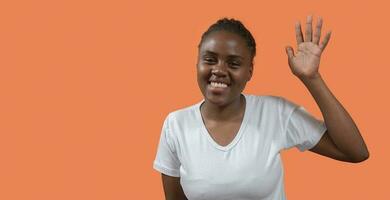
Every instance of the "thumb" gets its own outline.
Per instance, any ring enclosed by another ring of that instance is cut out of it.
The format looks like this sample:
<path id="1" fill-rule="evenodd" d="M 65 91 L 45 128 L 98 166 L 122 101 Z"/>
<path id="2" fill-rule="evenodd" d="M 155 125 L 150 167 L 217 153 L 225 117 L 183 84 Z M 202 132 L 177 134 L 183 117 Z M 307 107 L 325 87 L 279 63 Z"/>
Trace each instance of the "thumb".
<path id="1" fill-rule="evenodd" d="M 294 57 L 294 51 L 292 47 L 290 46 L 286 46 L 286 53 L 289 59 L 292 59 L 290 58 Z"/>

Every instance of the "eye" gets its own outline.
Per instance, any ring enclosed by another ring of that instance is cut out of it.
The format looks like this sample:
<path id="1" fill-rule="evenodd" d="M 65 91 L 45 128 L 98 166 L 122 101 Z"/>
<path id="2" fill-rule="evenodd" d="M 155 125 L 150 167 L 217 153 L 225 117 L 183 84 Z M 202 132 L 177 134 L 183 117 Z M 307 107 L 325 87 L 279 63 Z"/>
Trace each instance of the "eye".
<path id="1" fill-rule="evenodd" d="M 234 68 L 239 68 L 241 64 L 240 62 L 231 62 L 228 64 Z"/>
<path id="2" fill-rule="evenodd" d="M 204 61 L 209 64 L 211 63 L 215 63 L 215 59 L 211 58 L 204 58 Z"/>

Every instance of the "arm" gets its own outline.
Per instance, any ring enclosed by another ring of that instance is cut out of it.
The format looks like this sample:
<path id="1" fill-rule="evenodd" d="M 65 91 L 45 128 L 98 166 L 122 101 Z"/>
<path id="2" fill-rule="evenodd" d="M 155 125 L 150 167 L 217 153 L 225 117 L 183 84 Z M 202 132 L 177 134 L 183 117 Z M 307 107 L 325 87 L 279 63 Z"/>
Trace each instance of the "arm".
<path id="1" fill-rule="evenodd" d="M 310 151 L 339 160 L 350 162 L 360 162 L 365 160 L 369 157 L 369 153 L 365 143 L 355 123 L 348 113 L 341 104 L 331 92 L 322 78 L 318 70 L 320 61 L 320 57 L 330 38 L 331 33 L 328 32 L 321 43 L 319 43 L 321 35 L 322 19 L 319 19 L 316 28 L 316 34 L 312 35 L 312 18 L 310 15 L 307 19 L 305 37 L 304 41 L 300 24 L 296 23 L 296 35 L 298 46 L 298 50 L 295 56 L 292 47 L 286 47 L 286 52 L 288 56 L 289 65 L 292 71 L 303 83 L 309 91 L 318 105 L 322 113 L 325 123 L 327 127 L 327 131 L 316 146 Z"/>
<path id="2" fill-rule="evenodd" d="M 180 184 L 180 177 L 174 177 L 163 174 L 162 173 L 162 178 L 163 186 L 165 197 L 166 200 L 187 200 L 187 199 Z"/>
<path id="3" fill-rule="evenodd" d="M 348 113 L 341 104 L 334 96 L 326 85 L 320 75 L 318 78 L 306 80 L 303 80 L 303 82 L 315 100 L 319 107 L 322 113 L 325 123 L 327 127 L 327 133 L 336 147 L 340 151 L 345 155 L 350 158 L 350 162 L 360 162 L 365 160 L 369 157 L 369 153 L 365 143 L 356 125 L 353 120 Z M 313 151 L 317 153 L 321 153 L 318 148 L 314 147 Z"/>

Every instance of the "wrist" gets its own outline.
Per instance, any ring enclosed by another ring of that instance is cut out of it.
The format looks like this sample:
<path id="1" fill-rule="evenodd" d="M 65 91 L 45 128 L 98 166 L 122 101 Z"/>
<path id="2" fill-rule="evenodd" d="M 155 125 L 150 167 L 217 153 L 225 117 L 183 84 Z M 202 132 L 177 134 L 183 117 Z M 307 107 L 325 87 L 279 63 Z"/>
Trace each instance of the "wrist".
<path id="1" fill-rule="evenodd" d="M 317 73 L 309 76 L 305 76 L 297 77 L 305 84 L 309 84 L 315 82 L 317 82 L 323 78 L 321 77 L 320 73 Z"/>

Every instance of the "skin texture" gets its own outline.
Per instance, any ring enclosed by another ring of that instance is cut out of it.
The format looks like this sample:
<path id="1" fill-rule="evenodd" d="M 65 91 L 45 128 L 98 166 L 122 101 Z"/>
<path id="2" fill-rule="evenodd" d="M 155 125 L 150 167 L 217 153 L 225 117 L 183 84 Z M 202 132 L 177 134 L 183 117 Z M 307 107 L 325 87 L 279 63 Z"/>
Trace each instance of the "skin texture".
<path id="1" fill-rule="evenodd" d="M 219 145 L 224 146 L 230 143 L 237 132 L 242 121 L 245 107 L 245 101 L 241 94 L 247 82 L 251 79 L 253 72 L 253 66 L 249 51 L 243 39 L 236 35 L 225 31 L 211 33 L 202 44 L 198 52 L 197 75 L 199 87 L 206 100 L 201 107 L 202 118 L 210 134 Z M 319 71 L 319 67 L 321 56 L 330 39 L 332 33 L 328 32 L 320 43 L 322 24 L 322 18 L 318 19 L 314 35 L 312 28 L 312 16 L 307 16 L 305 38 L 302 32 L 300 22 L 295 23 L 296 38 L 298 47 L 296 53 L 290 45 L 286 47 L 287 60 L 292 73 L 305 85 L 321 110 L 327 129 L 320 141 L 310 151 L 333 159 L 346 162 L 357 163 L 368 159 L 369 153 L 365 143 L 354 121 L 340 103 L 331 92 L 323 80 Z M 172 177 L 162 174 L 165 195 L 167 200 L 181 200 L 186 199 L 180 183 L 180 177 Z M 210 80 L 216 80 L 227 83 L 229 87 L 223 91 L 212 89 L 208 84 Z M 232 54 L 243 58 L 232 57 Z"/>

